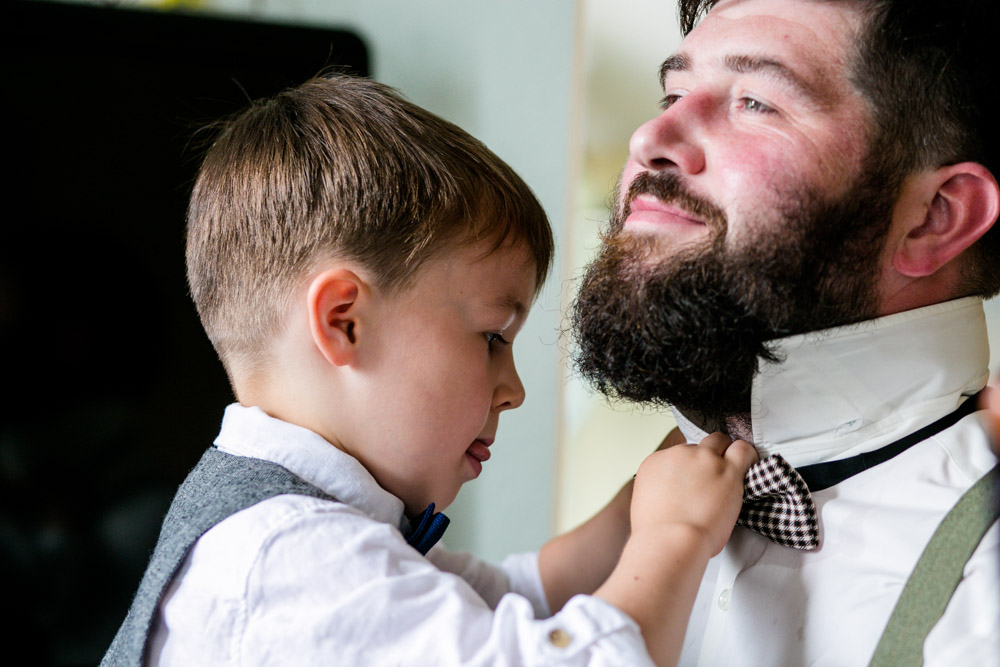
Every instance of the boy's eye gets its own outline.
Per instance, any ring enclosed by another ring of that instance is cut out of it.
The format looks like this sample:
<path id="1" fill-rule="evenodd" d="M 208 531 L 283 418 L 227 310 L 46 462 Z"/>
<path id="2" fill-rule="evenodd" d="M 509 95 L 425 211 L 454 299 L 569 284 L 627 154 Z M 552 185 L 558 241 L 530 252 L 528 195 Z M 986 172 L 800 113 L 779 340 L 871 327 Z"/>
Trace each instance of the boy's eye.
<path id="1" fill-rule="evenodd" d="M 503 337 L 500 333 L 496 332 L 487 332 L 483 335 L 485 335 L 489 348 L 492 350 L 495 344 L 506 346 L 510 345 L 510 342 Z"/>

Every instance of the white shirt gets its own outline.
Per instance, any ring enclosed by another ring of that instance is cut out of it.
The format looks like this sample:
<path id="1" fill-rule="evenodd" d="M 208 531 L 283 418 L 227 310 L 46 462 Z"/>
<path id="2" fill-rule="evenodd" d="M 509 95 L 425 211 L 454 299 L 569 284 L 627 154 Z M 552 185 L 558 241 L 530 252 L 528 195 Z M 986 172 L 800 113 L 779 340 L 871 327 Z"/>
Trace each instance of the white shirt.
<path id="1" fill-rule="evenodd" d="M 681 665 L 720 666 L 867 666 L 907 578 L 939 522 L 969 487 L 997 463 L 975 414 L 882 464 L 813 495 L 820 517 L 821 548 L 811 552 L 784 547 L 739 527 L 722 553 L 710 562 L 689 625 Z M 760 456 L 781 453 L 794 467 L 841 459 L 892 443 L 945 415 L 988 382 L 988 345 L 981 299 L 967 298 L 902 313 L 856 325 L 791 337 L 776 343 L 782 363 L 764 364 L 753 385 L 752 426 Z M 1000 531 L 994 524 L 967 565 L 963 579 L 942 618 L 924 643 L 925 666 L 983 666 L 1000 664 Z M 698 442 L 704 434 L 678 413 L 679 422 L 689 441 Z"/>
<path id="2" fill-rule="evenodd" d="M 359 462 L 310 431 L 269 417 L 261 409 L 229 405 L 216 444 L 224 452 L 274 461 L 341 501 L 336 502 L 294 495 L 278 496 L 236 513 L 211 529 L 196 543 L 164 597 L 150 643 L 150 664 L 189 667 L 196 665 L 431 665 L 652 665 L 637 625 L 624 613 L 599 598 L 578 595 L 550 619 L 534 553 L 507 558 L 500 568 L 436 545 L 425 558 L 406 543 L 400 530 L 407 528 L 402 501 L 381 488 Z"/>

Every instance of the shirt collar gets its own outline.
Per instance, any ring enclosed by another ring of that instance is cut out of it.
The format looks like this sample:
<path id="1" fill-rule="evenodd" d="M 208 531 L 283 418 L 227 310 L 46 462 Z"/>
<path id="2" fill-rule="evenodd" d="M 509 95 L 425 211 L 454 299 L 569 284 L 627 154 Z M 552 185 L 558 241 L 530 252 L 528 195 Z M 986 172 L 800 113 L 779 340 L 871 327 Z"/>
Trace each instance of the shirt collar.
<path id="1" fill-rule="evenodd" d="M 882 447 L 905 434 L 903 430 L 915 430 L 957 406 L 964 397 L 981 389 L 988 380 L 989 350 L 982 301 L 977 296 L 937 304 L 855 324 L 783 338 L 772 344 L 779 362 L 762 362 L 752 387 L 751 416 L 755 445 L 762 457 L 780 452 L 795 467 L 843 458 Z M 680 427 L 690 441 L 699 441 L 705 433 L 674 409 Z"/>
<path id="2" fill-rule="evenodd" d="M 272 461 L 284 467 L 299 477 L 333 496 L 339 501 L 357 509 L 374 519 L 401 528 L 405 526 L 402 501 L 381 487 L 357 459 L 338 449 L 315 432 L 269 416 L 260 407 L 246 407 L 235 403 L 226 407 L 220 433 L 214 442 L 216 446 L 227 453 Z"/>

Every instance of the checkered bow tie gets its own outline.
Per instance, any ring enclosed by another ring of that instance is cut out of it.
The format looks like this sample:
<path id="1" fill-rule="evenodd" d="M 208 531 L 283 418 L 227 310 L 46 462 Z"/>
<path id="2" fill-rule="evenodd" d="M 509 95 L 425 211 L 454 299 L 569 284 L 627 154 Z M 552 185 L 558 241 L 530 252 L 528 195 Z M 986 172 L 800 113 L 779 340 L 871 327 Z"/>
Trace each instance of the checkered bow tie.
<path id="1" fill-rule="evenodd" d="M 744 502 L 737 524 L 759 533 L 782 545 L 804 550 L 815 550 L 819 545 L 817 512 L 807 484 L 799 474 L 781 455 L 775 454 L 758 462 L 751 467 L 745 479 Z"/>
<path id="2" fill-rule="evenodd" d="M 763 534 L 777 543 L 799 549 L 812 550 L 819 546 L 817 512 L 809 490 L 817 492 L 831 487 L 851 477 L 881 464 L 953 425 L 976 411 L 979 398 L 977 394 L 962 400 L 954 410 L 931 423 L 887 445 L 844 459 L 814 464 L 795 469 L 782 457 L 776 454 L 760 461 L 751 467 L 745 479 L 744 504 L 737 524 Z"/>

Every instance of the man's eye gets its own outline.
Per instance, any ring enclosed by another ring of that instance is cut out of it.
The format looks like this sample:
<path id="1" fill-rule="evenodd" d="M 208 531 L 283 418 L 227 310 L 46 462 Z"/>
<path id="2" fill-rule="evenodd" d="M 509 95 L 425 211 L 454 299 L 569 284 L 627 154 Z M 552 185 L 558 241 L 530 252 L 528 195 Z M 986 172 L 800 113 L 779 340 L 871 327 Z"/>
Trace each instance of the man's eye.
<path id="1" fill-rule="evenodd" d="M 485 335 L 489 348 L 492 349 L 494 348 L 494 344 L 498 344 L 504 346 L 510 345 L 510 342 L 503 337 L 500 333 L 494 332 L 487 332 L 483 335 Z"/>
<path id="2" fill-rule="evenodd" d="M 739 99 L 739 106 L 744 110 L 753 113 L 775 113 L 774 109 L 756 99 L 747 97 L 744 97 Z"/>
<path id="3" fill-rule="evenodd" d="M 681 95 L 673 94 L 666 94 L 660 101 L 660 106 L 661 110 L 665 110 L 681 99 Z"/>

